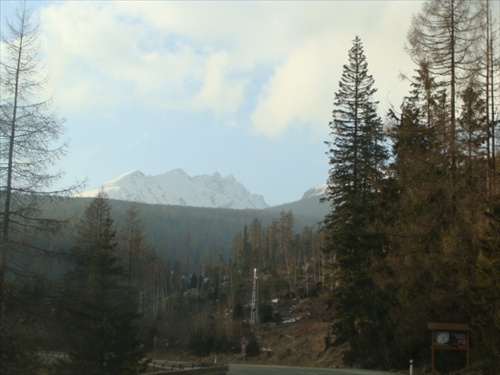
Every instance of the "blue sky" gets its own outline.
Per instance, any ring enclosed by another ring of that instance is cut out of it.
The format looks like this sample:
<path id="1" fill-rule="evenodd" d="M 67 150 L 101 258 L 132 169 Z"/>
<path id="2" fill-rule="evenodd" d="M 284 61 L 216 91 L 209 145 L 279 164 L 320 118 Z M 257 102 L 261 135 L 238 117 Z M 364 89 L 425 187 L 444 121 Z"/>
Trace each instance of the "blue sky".
<path id="1" fill-rule="evenodd" d="M 353 38 L 359 34 L 364 46 L 370 73 L 374 76 L 380 113 L 384 116 L 390 103 L 399 106 L 401 99 L 408 91 L 408 84 L 399 78 L 399 73 L 412 73 L 414 66 L 403 48 L 412 15 L 420 10 L 422 1 L 370 1 L 217 1 L 64 1 L 30 1 L 40 22 L 43 61 L 49 77 L 46 91 L 52 94 L 59 114 L 66 119 L 67 154 L 58 165 L 65 173 L 60 186 L 87 179 L 87 188 L 96 187 L 130 170 L 139 169 L 147 175 L 157 175 L 181 167 L 191 176 L 219 172 L 224 176 L 231 174 L 253 193 L 262 194 L 268 204 L 274 205 L 297 200 L 309 188 L 326 182 L 329 168 L 324 141 L 328 140 L 333 100 Z M 12 14 L 17 2 L 1 0 L 2 22 Z"/>

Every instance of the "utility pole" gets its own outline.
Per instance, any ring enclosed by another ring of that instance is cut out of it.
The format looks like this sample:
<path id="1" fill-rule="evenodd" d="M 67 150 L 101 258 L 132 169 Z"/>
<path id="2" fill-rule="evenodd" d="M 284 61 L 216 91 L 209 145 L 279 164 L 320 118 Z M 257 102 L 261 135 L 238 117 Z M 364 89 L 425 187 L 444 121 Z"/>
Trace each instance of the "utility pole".
<path id="1" fill-rule="evenodd" d="M 253 287 L 252 292 L 251 313 L 251 323 L 252 325 L 257 324 L 259 320 L 258 315 L 258 283 L 257 270 L 258 269 L 254 268 Z"/>

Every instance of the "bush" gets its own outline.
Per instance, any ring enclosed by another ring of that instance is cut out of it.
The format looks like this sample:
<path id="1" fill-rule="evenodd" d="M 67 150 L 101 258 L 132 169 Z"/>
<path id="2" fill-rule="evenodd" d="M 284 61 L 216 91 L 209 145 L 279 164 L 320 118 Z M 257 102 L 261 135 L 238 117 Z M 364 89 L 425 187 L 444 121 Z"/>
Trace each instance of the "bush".
<path id="1" fill-rule="evenodd" d="M 268 323 L 273 321 L 273 308 L 271 305 L 265 304 L 263 305 L 261 305 L 259 310 L 260 320 L 261 323 Z"/>
<path id="2" fill-rule="evenodd" d="M 255 339 L 251 339 L 253 340 L 250 340 L 246 348 L 246 356 L 250 357 L 254 357 L 259 355 L 260 353 L 260 348 L 256 340 Z"/>
<path id="3" fill-rule="evenodd" d="M 188 344 L 188 348 L 191 354 L 198 356 L 205 356 L 211 353 L 214 346 L 215 341 L 215 337 L 213 332 L 205 333 L 202 329 L 198 329 L 190 336 Z"/>

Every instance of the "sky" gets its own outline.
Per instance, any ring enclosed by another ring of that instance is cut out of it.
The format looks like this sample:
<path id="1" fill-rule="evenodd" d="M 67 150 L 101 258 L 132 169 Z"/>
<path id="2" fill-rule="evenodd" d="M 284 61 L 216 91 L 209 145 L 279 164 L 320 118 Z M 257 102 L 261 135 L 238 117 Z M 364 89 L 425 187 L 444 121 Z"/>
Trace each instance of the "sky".
<path id="1" fill-rule="evenodd" d="M 136 168 L 147 175 L 157 175 L 180 167 L 191 176 L 218 173 L 224 176 L 231 174 L 252 193 L 262 195 L 270 206 L 298 200 L 311 187 L 326 183 L 329 169 L 326 142 L 332 140 L 328 124 L 332 120 L 333 100 L 354 38 L 358 34 L 363 44 L 370 74 L 374 77 L 380 116 L 384 117 L 390 105 L 398 107 L 409 90 L 408 82 L 400 78 L 401 73 L 412 75 L 415 67 L 405 50 L 406 36 L 413 15 L 419 12 L 423 2 L 415 0 L 351 1 L 34 1 L 28 3 L 34 10 L 40 26 L 41 58 L 48 75 L 46 88 L 60 117 L 65 119 L 64 139 L 68 141 L 67 153 L 57 165 L 65 174 L 58 184 L 61 188 L 86 179 L 86 188 L 96 187 Z M 0 5 L 3 33 L 6 19 L 11 17 L 18 2 L 1 0 Z"/>

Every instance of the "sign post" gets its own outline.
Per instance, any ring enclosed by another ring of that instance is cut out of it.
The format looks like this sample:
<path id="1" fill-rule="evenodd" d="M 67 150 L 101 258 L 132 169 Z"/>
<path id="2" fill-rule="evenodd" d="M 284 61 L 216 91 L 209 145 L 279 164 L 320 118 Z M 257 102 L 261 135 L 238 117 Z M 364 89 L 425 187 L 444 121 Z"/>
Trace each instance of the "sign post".
<path id="1" fill-rule="evenodd" d="M 432 374 L 434 374 L 435 362 L 435 350 L 453 350 L 466 351 L 466 363 L 467 369 L 470 365 L 470 340 L 469 333 L 470 329 L 468 325 L 464 324 L 438 323 L 428 323 L 428 329 L 431 330 L 431 344 L 432 354 L 431 358 L 432 370 Z"/>

